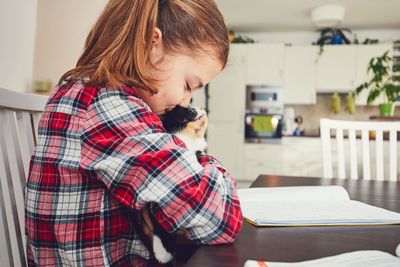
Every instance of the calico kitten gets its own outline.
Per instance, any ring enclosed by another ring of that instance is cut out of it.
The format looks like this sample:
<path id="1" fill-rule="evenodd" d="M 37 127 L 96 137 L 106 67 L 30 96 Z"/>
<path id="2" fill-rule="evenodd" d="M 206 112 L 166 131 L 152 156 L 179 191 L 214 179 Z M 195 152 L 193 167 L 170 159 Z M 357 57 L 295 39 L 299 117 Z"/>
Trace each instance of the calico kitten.
<path id="1" fill-rule="evenodd" d="M 196 152 L 198 158 L 207 146 L 202 129 L 207 125 L 204 126 L 205 120 L 201 121 L 200 119 L 207 114 L 203 109 L 189 108 L 177 106 L 175 108 L 167 112 L 162 116 L 161 120 L 166 131 L 175 135 L 183 141 L 188 149 Z M 167 232 L 161 227 L 153 216 L 155 207 L 153 205 L 149 205 L 149 214 L 154 228 L 152 245 L 154 256 L 160 263 L 166 263 L 172 260 L 175 250 L 176 234 L 171 234 Z"/>
<path id="2" fill-rule="evenodd" d="M 162 118 L 162 122 L 164 127 L 168 133 L 172 133 L 179 137 L 185 144 L 189 150 L 195 151 L 198 156 L 203 151 L 204 151 L 207 146 L 204 136 L 199 131 L 204 125 L 195 122 L 198 121 L 204 116 L 206 116 L 205 110 L 203 109 L 187 107 L 177 106 L 175 108 L 167 112 Z"/>

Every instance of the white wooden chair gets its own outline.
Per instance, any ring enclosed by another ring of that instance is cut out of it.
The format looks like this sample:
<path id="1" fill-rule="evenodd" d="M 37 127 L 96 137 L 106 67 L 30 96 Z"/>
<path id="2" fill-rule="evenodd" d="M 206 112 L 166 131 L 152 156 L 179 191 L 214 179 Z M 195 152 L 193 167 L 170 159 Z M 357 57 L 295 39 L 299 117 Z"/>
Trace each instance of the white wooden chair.
<path id="1" fill-rule="evenodd" d="M 346 178 L 345 148 L 349 148 L 350 179 L 358 179 L 357 143 L 360 143 L 362 147 L 362 178 L 368 180 L 372 179 L 381 180 L 388 180 L 397 181 L 398 157 L 398 147 L 397 134 L 400 130 L 400 122 L 344 121 L 339 120 L 321 119 L 320 123 L 323 161 L 323 177 L 328 178 L 333 178 L 333 159 L 332 155 L 335 149 L 332 149 L 331 130 L 336 130 L 337 166 L 337 178 Z M 375 132 L 375 154 L 370 154 L 370 132 Z M 385 161 L 384 150 L 384 142 L 383 137 L 385 132 L 389 134 L 389 141 L 387 146 L 385 143 L 389 157 Z M 371 165 L 370 159 L 375 157 L 376 167 L 375 165 L 376 174 L 371 176 Z M 344 134 L 345 130 L 348 134 L 348 142 L 344 141 Z M 357 137 L 361 132 L 361 141 L 357 141 Z M 384 176 L 384 168 L 389 175 Z M 345 142 L 350 145 L 345 147 Z"/>
<path id="2" fill-rule="evenodd" d="M 24 194 L 29 165 L 30 158 L 33 152 L 36 141 L 38 120 L 49 97 L 16 92 L 0 88 L 0 196 L 0 227 L 2 226 L 4 230 L 4 240 L 0 241 L 2 249 L 7 249 L 6 256 L 8 258 L 9 266 L 27 266 L 26 257 L 26 243 L 24 225 Z"/>

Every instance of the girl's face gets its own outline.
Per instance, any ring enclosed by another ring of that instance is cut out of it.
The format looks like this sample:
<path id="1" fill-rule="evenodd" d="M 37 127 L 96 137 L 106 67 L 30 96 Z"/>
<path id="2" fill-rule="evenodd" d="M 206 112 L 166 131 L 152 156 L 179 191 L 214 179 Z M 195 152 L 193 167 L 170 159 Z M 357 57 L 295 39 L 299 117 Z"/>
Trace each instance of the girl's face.
<path id="1" fill-rule="evenodd" d="M 152 96 L 146 90 L 140 93 L 142 98 L 155 114 L 160 115 L 171 109 L 177 105 L 188 106 L 193 92 L 200 89 L 222 70 L 222 65 L 216 58 L 210 48 L 208 53 L 204 51 L 199 52 L 194 55 L 189 55 L 189 53 L 173 54 L 167 53 L 163 50 L 161 39 L 156 39 L 153 43 L 153 47 L 151 55 L 152 69 L 155 78 L 159 80 L 158 93 Z M 162 32 L 158 32 L 159 38 Z"/>

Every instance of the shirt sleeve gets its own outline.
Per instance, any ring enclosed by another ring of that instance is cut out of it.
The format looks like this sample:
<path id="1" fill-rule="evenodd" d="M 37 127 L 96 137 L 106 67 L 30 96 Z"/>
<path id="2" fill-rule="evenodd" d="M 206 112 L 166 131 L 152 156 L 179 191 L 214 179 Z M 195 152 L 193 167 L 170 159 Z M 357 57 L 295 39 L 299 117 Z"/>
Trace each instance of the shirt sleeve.
<path id="1" fill-rule="evenodd" d="M 170 232 L 176 232 L 185 228 L 188 238 L 202 244 L 216 244 L 233 242 L 242 226 L 242 215 L 236 189 L 235 181 L 218 161 L 210 156 L 201 156 L 199 161 L 194 152 L 188 150 L 180 139 L 174 135 L 165 133 L 159 119 L 147 106 L 143 101 L 122 91 L 102 89 L 88 108 L 86 121 L 81 136 L 81 168 L 90 171 L 94 171 L 100 180 L 108 189 L 114 197 L 124 205 L 132 209 L 141 209 L 147 203 L 153 203 L 155 208 L 155 217 L 164 229 Z"/>

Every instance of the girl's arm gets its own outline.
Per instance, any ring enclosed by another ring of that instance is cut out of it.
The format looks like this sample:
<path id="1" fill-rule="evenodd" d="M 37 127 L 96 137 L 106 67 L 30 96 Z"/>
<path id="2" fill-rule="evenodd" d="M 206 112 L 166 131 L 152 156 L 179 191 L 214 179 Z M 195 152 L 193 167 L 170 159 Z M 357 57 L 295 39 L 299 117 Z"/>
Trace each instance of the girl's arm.
<path id="1" fill-rule="evenodd" d="M 83 169 L 96 172 L 97 176 L 105 185 L 114 197 L 127 207 L 134 209 L 142 209 L 146 203 L 153 203 L 155 210 L 155 217 L 164 229 L 170 232 L 176 232 L 182 229 L 186 229 L 189 238 L 199 243 L 208 244 L 229 243 L 235 239 L 242 225 L 242 216 L 237 194 L 235 181 L 218 161 L 209 156 L 202 156 L 198 162 L 194 152 L 188 150 L 180 139 L 173 135 L 164 132 L 160 121 L 156 115 L 150 111 L 140 99 L 127 95 L 124 91 L 102 89 L 88 109 L 85 128 L 81 136 L 81 165 Z"/>

